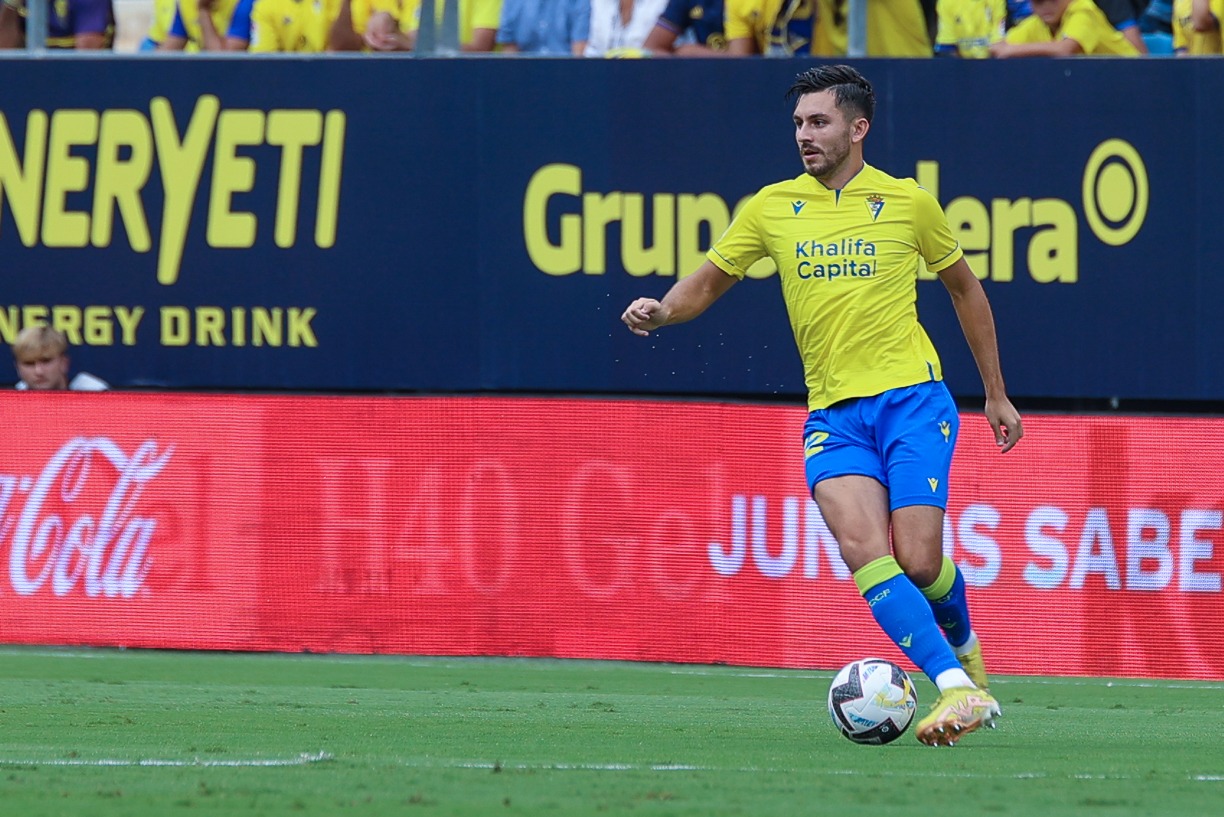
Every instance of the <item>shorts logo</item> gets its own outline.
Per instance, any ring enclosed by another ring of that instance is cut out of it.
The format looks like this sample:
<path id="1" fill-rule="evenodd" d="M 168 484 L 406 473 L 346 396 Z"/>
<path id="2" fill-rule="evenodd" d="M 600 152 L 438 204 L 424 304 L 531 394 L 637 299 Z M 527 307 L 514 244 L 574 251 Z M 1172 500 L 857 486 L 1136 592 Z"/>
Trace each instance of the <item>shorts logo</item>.
<path id="1" fill-rule="evenodd" d="M 823 443 L 829 438 L 829 432 L 817 431 L 807 435 L 804 444 L 804 455 L 805 459 L 809 458 L 818 454 L 824 450 Z"/>
<path id="2" fill-rule="evenodd" d="M 795 215 L 798 215 L 805 205 L 807 203 L 804 201 L 795 201 L 791 203 Z"/>
<path id="3" fill-rule="evenodd" d="M 951 430 L 949 421 L 942 421 L 939 425 L 940 430 L 944 437 L 946 443 L 950 441 L 950 436 Z"/>
<path id="4" fill-rule="evenodd" d="M 938 490 L 939 480 L 935 478 L 928 478 L 928 482 L 933 493 Z"/>

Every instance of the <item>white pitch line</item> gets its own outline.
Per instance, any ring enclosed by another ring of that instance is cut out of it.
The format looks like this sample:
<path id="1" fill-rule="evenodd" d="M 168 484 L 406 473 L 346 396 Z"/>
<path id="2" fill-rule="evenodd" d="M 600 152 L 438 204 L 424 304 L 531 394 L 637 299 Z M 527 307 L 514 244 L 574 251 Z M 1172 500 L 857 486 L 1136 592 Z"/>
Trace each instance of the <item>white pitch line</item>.
<path id="1" fill-rule="evenodd" d="M 62 759 L 24 759 L 0 757 L 0 768 L 8 766 L 97 767 L 254 767 L 262 768 L 302 766 L 330 760 L 335 757 L 326 751 L 316 753 L 303 753 L 291 758 L 243 759 L 201 759 L 181 760 L 148 758 L 126 759 L 107 758 L 97 759 L 74 758 Z"/>
<path id="2" fill-rule="evenodd" d="M 862 769 L 808 769 L 757 767 L 724 767 L 676 763 L 656 764 L 610 763 L 517 763 L 465 760 L 399 759 L 394 761 L 403 767 L 423 769 L 466 769 L 488 771 L 523 771 L 530 772 L 553 771 L 604 772 L 638 771 L 649 772 L 680 772 L 691 771 L 706 772 L 811 774 L 835 777 L 858 777 L 867 775 Z M 1062 779 L 1102 781 L 1147 780 L 1147 775 L 1070 773 L 1065 775 L 1055 775 L 1045 772 L 1018 772 L 1007 774 L 988 774 L 968 772 L 897 772 L 877 769 L 870 772 L 872 777 L 975 779 Z M 1192 782 L 1224 782 L 1224 775 L 1187 775 L 1186 780 Z"/>

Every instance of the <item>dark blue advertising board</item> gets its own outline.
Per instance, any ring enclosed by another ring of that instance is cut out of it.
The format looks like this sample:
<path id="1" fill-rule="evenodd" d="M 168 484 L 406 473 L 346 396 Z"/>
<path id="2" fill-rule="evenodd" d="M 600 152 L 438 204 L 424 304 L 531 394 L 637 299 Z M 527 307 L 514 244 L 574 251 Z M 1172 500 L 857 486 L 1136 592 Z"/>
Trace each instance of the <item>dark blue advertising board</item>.
<path id="1" fill-rule="evenodd" d="M 5 341 L 30 322 L 52 322 L 69 333 L 76 363 L 122 387 L 398 391 L 506 391 L 802 397 L 802 375 L 772 268 L 766 263 L 697 321 L 637 339 L 618 322 L 626 303 L 640 295 L 658 296 L 697 264 L 743 200 L 762 186 L 801 173 L 785 91 L 805 62 L 790 60 L 403 59 L 329 56 L 311 59 L 99 58 L 2 60 L 6 81 L 0 116 L 0 333 Z M 897 176 L 914 176 L 937 196 L 994 305 L 1009 390 L 1019 398 L 1224 399 L 1224 325 L 1217 315 L 1224 287 L 1209 240 L 1224 227 L 1221 199 L 1224 62 L 1216 60 L 1081 60 L 1010 61 L 864 60 L 857 64 L 876 84 L 880 106 L 866 144 L 867 161 Z M 981 387 L 946 294 L 931 275 L 919 284 L 919 315 L 941 351 L 953 393 L 971 398 Z"/>

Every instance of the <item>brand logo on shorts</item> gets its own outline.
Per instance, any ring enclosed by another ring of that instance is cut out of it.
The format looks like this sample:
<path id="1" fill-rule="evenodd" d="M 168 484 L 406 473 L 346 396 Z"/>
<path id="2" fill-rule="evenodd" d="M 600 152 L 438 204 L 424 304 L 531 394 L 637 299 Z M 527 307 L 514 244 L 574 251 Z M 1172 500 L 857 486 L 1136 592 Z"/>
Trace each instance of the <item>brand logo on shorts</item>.
<path id="1" fill-rule="evenodd" d="M 805 459 L 816 455 L 824 450 L 823 442 L 828 439 L 830 433 L 821 431 L 811 432 L 805 439 L 804 446 L 804 455 Z"/>
<path id="2" fill-rule="evenodd" d="M 939 480 L 935 478 L 928 478 L 928 482 L 933 493 L 938 490 Z"/>
<path id="3" fill-rule="evenodd" d="M 950 422 L 946 421 L 942 421 L 939 425 L 940 430 L 944 437 L 946 443 L 950 442 L 950 437 L 951 431 Z"/>

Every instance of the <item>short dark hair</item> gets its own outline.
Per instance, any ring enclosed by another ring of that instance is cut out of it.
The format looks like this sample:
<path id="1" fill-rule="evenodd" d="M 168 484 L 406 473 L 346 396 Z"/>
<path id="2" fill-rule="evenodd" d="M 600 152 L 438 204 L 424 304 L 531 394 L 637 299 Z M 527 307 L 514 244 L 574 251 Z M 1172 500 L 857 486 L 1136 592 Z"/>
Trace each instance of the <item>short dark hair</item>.
<path id="1" fill-rule="evenodd" d="M 865 77 L 854 68 L 848 65 L 824 65 L 812 68 L 797 75 L 794 82 L 787 93 L 787 99 L 792 99 L 796 101 L 806 94 L 832 90 L 837 106 L 844 111 L 849 110 L 871 122 L 875 108 L 875 97 L 872 85 Z"/>

